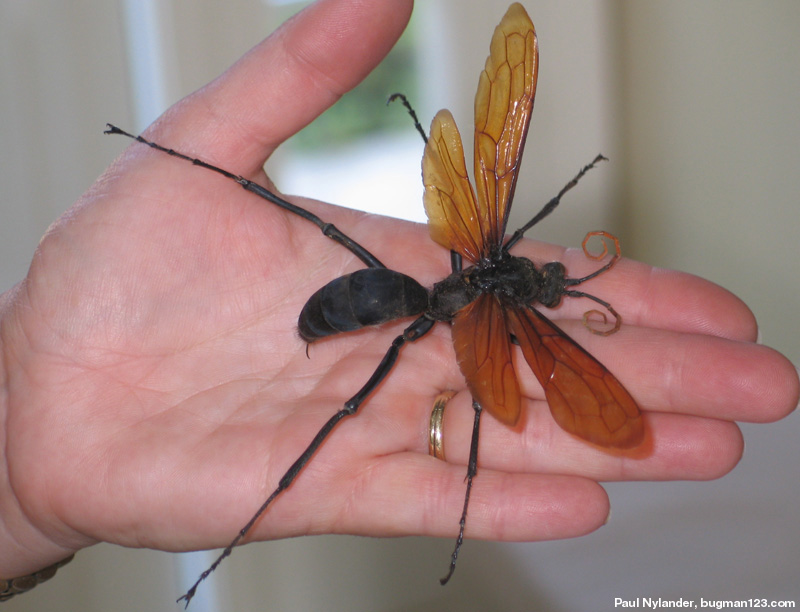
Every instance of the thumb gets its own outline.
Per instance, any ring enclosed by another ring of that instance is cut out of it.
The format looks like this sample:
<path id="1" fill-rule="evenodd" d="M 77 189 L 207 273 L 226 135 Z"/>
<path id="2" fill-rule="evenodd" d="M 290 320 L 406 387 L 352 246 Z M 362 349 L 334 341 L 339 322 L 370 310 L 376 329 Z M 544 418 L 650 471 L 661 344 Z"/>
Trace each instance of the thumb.
<path id="1" fill-rule="evenodd" d="M 382 60 L 400 36 L 410 17 L 413 0 L 319 0 L 298 13 L 241 58 L 217 79 L 175 104 L 146 131 L 149 137 L 167 142 L 176 149 L 201 152 L 206 161 L 225 167 L 230 167 L 244 175 L 251 175 L 260 169 L 268 157 L 280 143 L 307 125 L 356 85 Z"/>

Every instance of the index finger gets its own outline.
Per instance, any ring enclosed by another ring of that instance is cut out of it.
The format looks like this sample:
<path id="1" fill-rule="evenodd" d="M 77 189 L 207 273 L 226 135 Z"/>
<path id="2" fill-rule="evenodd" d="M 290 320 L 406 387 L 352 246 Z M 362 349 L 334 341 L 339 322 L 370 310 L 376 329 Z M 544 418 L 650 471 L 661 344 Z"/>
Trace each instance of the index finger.
<path id="1" fill-rule="evenodd" d="M 712 282 L 688 273 L 655 267 L 623 257 L 612 269 L 578 286 L 580 290 L 609 302 L 621 314 L 624 325 L 654 328 L 684 333 L 711 335 L 733 340 L 752 342 L 757 338 L 758 326 L 754 315 L 747 305 L 733 293 Z M 537 262 L 559 261 L 565 264 L 569 278 L 580 278 L 598 269 L 606 261 L 598 262 L 587 258 L 580 248 L 568 248 L 547 244 L 535 244 L 525 241 L 520 246 L 518 255 L 530 250 L 527 255 Z M 553 320 L 581 318 L 587 310 L 595 309 L 596 305 L 581 299 L 568 299 L 556 310 L 547 310 L 546 315 Z"/>

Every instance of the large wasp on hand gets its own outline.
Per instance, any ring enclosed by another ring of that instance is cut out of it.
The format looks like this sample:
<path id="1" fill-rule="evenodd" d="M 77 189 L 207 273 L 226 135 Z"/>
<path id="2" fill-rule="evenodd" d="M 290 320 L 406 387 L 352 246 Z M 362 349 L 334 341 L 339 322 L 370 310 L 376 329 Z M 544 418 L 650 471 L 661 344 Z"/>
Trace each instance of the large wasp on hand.
<path id="1" fill-rule="evenodd" d="M 393 342 L 372 376 L 324 425 L 279 482 L 275 490 L 212 565 L 182 598 L 188 604 L 200 583 L 229 555 L 271 503 L 291 484 L 338 423 L 356 412 L 394 365 L 404 344 L 422 338 L 438 322 L 450 323 L 457 361 L 473 399 L 474 421 L 459 534 L 443 584 L 452 576 L 463 540 L 471 486 L 476 473 L 480 417 L 484 409 L 504 424 L 515 426 L 521 414 L 521 393 L 512 361 L 512 344 L 516 344 L 542 387 L 554 419 L 566 431 L 602 448 L 623 449 L 639 446 L 643 438 L 643 421 L 638 405 L 616 378 L 600 363 L 533 306 L 537 303 L 553 309 L 564 296 L 591 298 L 615 317 L 615 325 L 603 335 L 618 330 L 622 319 L 606 301 L 572 288 L 610 269 L 620 257 L 619 241 L 604 232 L 589 233 L 613 239 L 616 252 L 609 262 L 585 278 L 569 278 L 562 263 L 554 262 L 538 267 L 530 260 L 509 253 L 525 232 L 554 210 L 562 197 L 602 156 L 583 168 L 538 214 L 506 240 L 505 232 L 534 100 L 538 69 L 538 47 L 534 26 L 522 5 L 512 4 L 494 33 L 485 67 L 481 74 L 475 102 L 475 190 L 469 181 L 460 135 L 450 111 L 442 110 L 434 117 L 422 160 L 425 206 L 431 238 L 451 252 L 452 273 L 428 290 L 411 277 L 387 268 L 374 255 L 332 225 L 247 179 L 108 125 L 107 132 L 126 135 L 152 147 L 221 174 L 259 196 L 316 224 L 323 233 L 356 254 L 368 267 L 332 281 L 311 296 L 299 316 L 299 335 L 309 344 L 324 337 L 408 317 L 416 318 Z"/>

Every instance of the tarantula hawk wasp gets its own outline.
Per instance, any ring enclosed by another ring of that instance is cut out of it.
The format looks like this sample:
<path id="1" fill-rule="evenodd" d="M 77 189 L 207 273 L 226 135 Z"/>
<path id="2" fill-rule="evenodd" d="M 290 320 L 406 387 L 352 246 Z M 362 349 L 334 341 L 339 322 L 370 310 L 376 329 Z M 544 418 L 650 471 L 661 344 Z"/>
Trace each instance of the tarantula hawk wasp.
<path id="1" fill-rule="evenodd" d="M 587 297 L 602 306 L 616 318 L 612 330 L 592 330 L 584 314 L 584 324 L 595 333 L 606 335 L 619 330 L 621 318 L 608 302 L 572 288 L 610 269 L 620 257 L 619 240 L 604 232 L 590 232 L 582 245 L 587 256 L 599 260 L 607 254 L 590 255 L 586 242 L 594 235 L 614 240 L 615 253 L 609 262 L 583 278 L 568 278 L 563 264 L 554 262 L 538 267 L 528 259 L 508 253 L 523 234 L 555 209 L 564 194 L 604 157 L 599 156 L 584 168 L 526 224 L 505 240 L 505 231 L 534 100 L 538 69 L 538 45 L 534 27 L 523 6 L 514 2 L 496 28 L 475 99 L 475 191 L 469 181 L 460 135 L 450 111 L 442 110 L 434 117 L 428 138 L 407 101 L 400 96 L 426 142 L 422 163 L 425 208 L 432 239 L 451 251 L 452 273 L 429 290 L 410 277 L 387 268 L 370 252 L 330 224 L 247 179 L 109 125 L 106 133 L 120 134 L 234 180 L 245 189 L 317 225 L 324 234 L 353 252 L 367 267 L 329 282 L 310 297 L 299 316 L 299 334 L 308 344 L 327 336 L 408 317 L 417 317 L 393 342 L 368 382 L 330 418 L 280 480 L 278 486 L 215 561 L 180 599 L 188 605 L 200 583 L 231 553 L 273 501 L 288 488 L 334 428 L 344 418 L 354 414 L 393 367 L 403 346 L 426 335 L 438 321 L 450 323 L 457 360 L 473 399 L 474 423 L 467 470 L 465 499 L 448 573 L 440 582 L 444 585 L 452 576 L 463 540 L 472 481 L 477 473 L 479 426 L 483 408 L 505 425 L 516 425 L 521 413 L 520 389 L 512 363 L 512 343 L 518 344 L 527 363 L 542 386 L 553 417 L 562 429 L 598 446 L 608 448 L 632 448 L 642 443 L 644 426 L 637 403 L 608 370 L 533 306 L 535 302 L 552 309 L 565 297 Z M 463 257 L 471 264 L 463 269 Z"/>

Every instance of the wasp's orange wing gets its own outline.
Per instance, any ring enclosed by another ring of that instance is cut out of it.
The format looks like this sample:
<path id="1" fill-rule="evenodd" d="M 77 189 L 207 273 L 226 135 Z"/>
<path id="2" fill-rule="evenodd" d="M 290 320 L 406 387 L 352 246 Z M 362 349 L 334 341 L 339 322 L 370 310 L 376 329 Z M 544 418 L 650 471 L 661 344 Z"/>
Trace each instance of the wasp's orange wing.
<path id="1" fill-rule="evenodd" d="M 477 200 L 467 174 L 461 137 L 451 114 L 446 110 L 439 111 L 434 118 L 422 162 L 425 207 L 432 240 L 474 262 L 487 255 L 502 241 L 533 104 L 538 70 L 538 52 L 534 27 L 523 7 L 515 2 L 509 9 L 494 32 L 486 65 L 481 75 L 475 102 L 475 170 L 478 193 Z"/>
<path id="2" fill-rule="evenodd" d="M 422 169 L 424 189 L 424 202 L 431 238 L 439 244 L 462 255 L 472 262 L 477 262 L 484 251 L 484 241 L 481 229 L 488 220 L 480 218 L 473 190 L 467 174 L 461 137 L 451 113 L 442 109 L 434 117 L 429 138 L 422 158 Z"/>
<path id="3" fill-rule="evenodd" d="M 473 302 L 459 311 L 452 321 L 452 335 L 458 363 L 474 399 L 493 416 L 505 424 L 514 425 L 520 416 L 520 392 L 515 372 L 512 364 L 509 331 L 503 306 L 493 294 L 483 294 Z"/>
<path id="4" fill-rule="evenodd" d="M 597 445 L 614 448 L 631 448 L 640 444 L 644 434 L 643 420 L 636 402 L 616 378 L 600 363 L 549 320 L 533 308 L 524 309 L 507 305 L 506 313 L 510 330 L 518 339 L 525 358 L 544 389 L 546 398 L 556 422 L 566 431 Z"/>
<path id="5" fill-rule="evenodd" d="M 482 228 L 486 245 L 499 245 L 503 239 L 533 106 L 538 74 L 538 47 L 534 26 L 524 8 L 519 3 L 511 5 L 494 32 L 484 70 L 481 74 L 475 101 L 475 174 L 478 208 L 487 211 L 489 225 Z"/>

